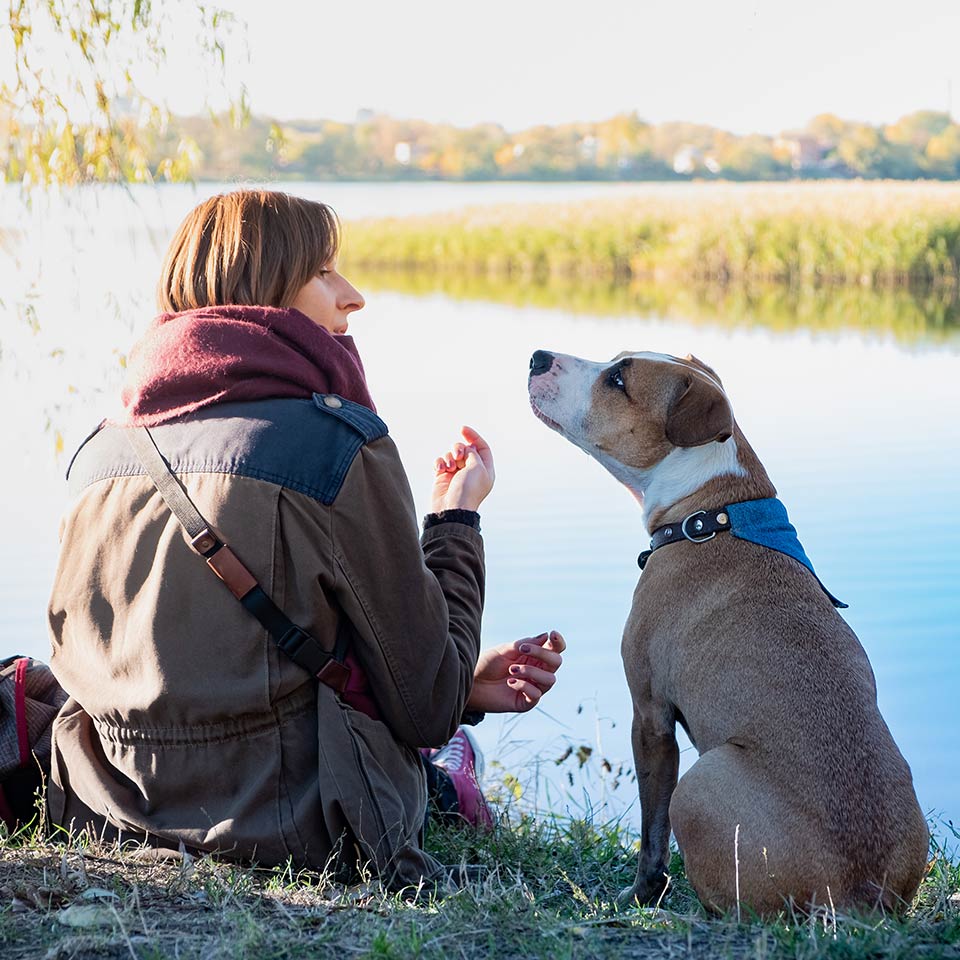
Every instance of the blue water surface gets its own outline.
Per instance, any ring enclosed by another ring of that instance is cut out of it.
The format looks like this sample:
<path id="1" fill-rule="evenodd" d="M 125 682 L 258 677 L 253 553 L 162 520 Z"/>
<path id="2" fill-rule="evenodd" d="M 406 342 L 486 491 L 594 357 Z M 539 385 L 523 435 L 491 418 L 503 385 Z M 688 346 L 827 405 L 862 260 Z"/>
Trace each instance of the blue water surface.
<path id="1" fill-rule="evenodd" d="M 618 649 L 638 572 L 636 557 L 648 539 L 637 504 L 602 468 L 533 418 L 526 399 L 526 368 L 530 352 L 541 347 L 603 360 L 625 349 L 698 354 L 723 376 L 740 424 L 764 463 L 824 584 L 851 607 L 842 614 L 858 634 L 874 666 L 882 713 L 913 771 L 920 804 L 932 817 L 960 818 L 960 552 L 956 526 L 960 456 L 960 346 L 951 339 L 903 341 L 863 332 L 816 333 L 798 327 L 779 332 L 674 316 L 611 316 L 378 292 L 351 322 L 379 409 L 398 444 L 421 513 L 427 509 L 433 459 L 454 441 L 463 422 L 484 432 L 497 456 L 498 484 L 482 510 L 488 565 L 485 642 L 502 642 L 557 627 L 570 647 L 557 686 L 536 711 L 518 718 L 489 718 L 476 730 L 487 757 L 487 785 L 532 806 L 639 821 L 629 742 L 631 708 Z M 152 314 L 152 289 L 166 237 L 199 195 L 179 187 L 141 204 L 139 220 L 112 194 L 98 201 L 100 215 L 67 206 L 37 212 L 13 258 L 0 259 L 5 309 L 0 367 L 4 462 L 0 478 L 0 524 L 4 532 L 0 571 L 0 651 L 47 656 L 45 605 L 54 569 L 68 453 L 97 421 L 114 410 L 126 351 Z M 342 188 L 339 213 L 406 212 L 432 195 L 437 208 L 457 205 L 455 192 L 403 194 L 403 184 Z M 511 199 L 494 190 L 460 194 L 471 203 Z M 681 756 L 684 770 L 696 757 L 689 746 Z"/>

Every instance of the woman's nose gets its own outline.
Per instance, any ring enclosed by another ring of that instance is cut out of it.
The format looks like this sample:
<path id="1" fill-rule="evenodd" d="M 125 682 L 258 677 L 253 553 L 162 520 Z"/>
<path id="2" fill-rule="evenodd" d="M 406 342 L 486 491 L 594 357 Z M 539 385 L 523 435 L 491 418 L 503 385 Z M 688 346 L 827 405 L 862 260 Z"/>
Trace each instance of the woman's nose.
<path id="1" fill-rule="evenodd" d="M 361 293 L 351 284 L 344 279 L 343 282 L 343 289 L 338 300 L 338 308 L 349 313 L 362 309 L 365 305 L 365 300 Z"/>

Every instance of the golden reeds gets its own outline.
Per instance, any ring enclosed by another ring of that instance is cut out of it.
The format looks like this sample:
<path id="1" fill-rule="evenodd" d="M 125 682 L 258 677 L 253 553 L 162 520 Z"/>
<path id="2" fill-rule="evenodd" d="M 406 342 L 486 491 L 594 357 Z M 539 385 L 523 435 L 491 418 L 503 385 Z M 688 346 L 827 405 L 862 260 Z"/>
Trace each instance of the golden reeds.
<path id="1" fill-rule="evenodd" d="M 639 278 L 691 278 L 703 281 L 776 281 L 795 285 L 850 284 L 865 286 L 923 285 L 956 286 L 960 280 L 960 185 L 954 183 L 833 181 L 813 183 L 642 185 L 616 197 L 565 204 L 512 205 L 469 209 L 455 213 L 353 222 L 347 225 L 344 263 L 355 268 L 520 277 L 542 280 L 555 277 L 624 280 Z"/>

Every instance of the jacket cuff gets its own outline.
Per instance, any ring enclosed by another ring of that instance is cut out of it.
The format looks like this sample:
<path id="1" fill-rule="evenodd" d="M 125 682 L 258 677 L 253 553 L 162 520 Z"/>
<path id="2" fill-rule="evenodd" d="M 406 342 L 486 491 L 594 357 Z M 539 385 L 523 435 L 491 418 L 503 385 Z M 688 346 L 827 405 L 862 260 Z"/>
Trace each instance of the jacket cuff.
<path id="1" fill-rule="evenodd" d="M 479 512 L 460 509 L 451 509 L 425 515 L 423 522 L 423 528 L 424 532 L 433 527 L 443 523 L 458 523 L 466 525 L 478 531 L 480 530 L 480 517 Z"/>
<path id="2" fill-rule="evenodd" d="M 485 711 L 464 709 L 460 719 L 460 725 L 474 726 L 480 723 L 485 717 Z"/>

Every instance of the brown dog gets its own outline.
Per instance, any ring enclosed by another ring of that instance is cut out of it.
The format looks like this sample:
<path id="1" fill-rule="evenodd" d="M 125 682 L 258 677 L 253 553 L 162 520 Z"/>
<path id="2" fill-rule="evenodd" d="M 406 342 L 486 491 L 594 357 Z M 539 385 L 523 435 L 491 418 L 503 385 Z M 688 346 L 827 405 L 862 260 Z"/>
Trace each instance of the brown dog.
<path id="1" fill-rule="evenodd" d="M 738 427 L 718 376 L 700 361 L 647 353 L 624 354 L 605 364 L 538 350 L 531 359 L 530 402 L 538 418 L 601 462 L 642 504 L 648 529 L 667 542 L 653 552 L 636 589 L 621 649 L 634 705 L 633 748 L 642 810 L 642 832 L 637 879 L 624 895 L 644 903 L 656 900 L 665 889 L 671 827 L 684 858 L 686 873 L 703 904 L 725 912 L 740 904 L 762 914 L 779 910 L 786 904 L 897 909 L 912 900 L 925 869 L 929 837 L 907 766 L 877 708 L 874 678 L 866 654 L 813 572 L 792 555 L 753 541 L 740 516 L 772 504 L 782 510 L 768 476 Z M 699 759 L 678 782 L 677 722 L 698 749 Z"/>

